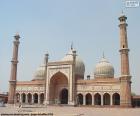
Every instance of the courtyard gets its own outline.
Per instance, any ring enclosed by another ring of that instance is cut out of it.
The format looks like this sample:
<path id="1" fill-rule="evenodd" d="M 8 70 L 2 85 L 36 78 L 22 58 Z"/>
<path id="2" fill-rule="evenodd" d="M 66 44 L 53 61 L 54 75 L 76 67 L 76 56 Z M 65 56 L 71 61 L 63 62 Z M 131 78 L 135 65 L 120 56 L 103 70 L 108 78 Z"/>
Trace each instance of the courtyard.
<path id="1" fill-rule="evenodd" d="M 140 114 L 140 108 L 103 108 L 105 107 L 101 108 L 90 107 L 85 106 L 81 107 L 64 106 L 46 106 L 48 107 L 40 106 L 34 106 L 28 107 L 30 106 L 24 106 L 21 108 L 20 108 L 17 106 L 8 106 L 4 107 L 0 107 L 0 111 L 1 115 L 3 113 L 10 113 L 8 114 L 13 113 L 53 113 L 54 116 L 139 116 Z"/>

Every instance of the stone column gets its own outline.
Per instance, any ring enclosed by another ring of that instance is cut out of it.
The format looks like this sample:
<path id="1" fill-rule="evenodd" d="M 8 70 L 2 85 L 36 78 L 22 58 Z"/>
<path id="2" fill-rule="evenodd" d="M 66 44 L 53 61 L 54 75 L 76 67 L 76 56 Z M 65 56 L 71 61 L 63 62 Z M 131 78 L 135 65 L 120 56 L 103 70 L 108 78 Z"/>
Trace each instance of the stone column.
<path id="1" fill-rule="evenodd" d="M 92 94 L 92 105 L 94 105 L 94 94 Z"/>
<path id="2" fill-rule="evenodd" d="M 16 95 L 15 96 L 16 91 L 16 87 L 17 75 L 17 70 L 18 56 L 18 52 L 19 42 L 20 44 L 19 39 L 20 38 L 19 34 L 16 34 L 14 37 L 15 39 L 13 43 L 14 43 L 13 51 L 13 55 L 11 63 L 12 63 L 11 66 L 11 74 L 9 83 L 9 87 L 8 102 L 10 104 L 14 104 Z"/>
<path id="3" fill-rule="evenodd" d="M 38 94 L 38 104 L 40 104 L 40 94 Z"/>
<path id="4" fill-rule="evenodd" d="M 103 106 L 103 101 L 104 103 L 103 98 L 103 94 L 101 94 L 101 106 Z"/>
<path id="5" fill-rule="evenodd" d="M 86 105 L 86 98 L 84 93 L 83 96 L 83 105 Z"/>
<path id="6" fill-rule="evenodd" d="M 110 94 L 110 103 L 111 107 L 113 104 L 113 100 L 112 95 L 114 94 Z"/>
<path id="7" fill-rule="evenodd" d="M 26 94 L 26 99 L 25 103 L 28 104 L 28 94 Z"/>
<path id="8" fill-rule="evenodd" d="M 31 94 L 32 104 L 34 104 L 34 98 L 33 94 Z"/>
<path id="9" fill-rule="evenodd" d="M 19 102 L 22 103 L 22 97 L 20 93 L 19 96 L 20 94 L 19 98 Z"/>

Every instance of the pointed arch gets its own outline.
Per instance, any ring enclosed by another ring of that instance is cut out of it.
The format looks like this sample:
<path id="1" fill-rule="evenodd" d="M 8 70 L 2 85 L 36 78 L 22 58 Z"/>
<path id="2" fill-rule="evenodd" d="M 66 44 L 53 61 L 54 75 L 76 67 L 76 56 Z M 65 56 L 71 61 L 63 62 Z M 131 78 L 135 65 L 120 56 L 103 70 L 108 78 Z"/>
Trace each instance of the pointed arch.
<path id="1" fill-rule="evenodd" d="M 83 105 L 83 96 L 80 92 L 77 96 L 77 104 L 79 105 Z"/>
<path id="2" fill-rule="evenodd" d="M 36 93 L 35 92 L 33 96 L 34 102 L 34 103 L 38 103 L 38 94 Z"/>
<path id="3" fill-rule="evenodd" d="M 118 93 L 114 93 L 112 96 L 113 101 L 113 105 L 120 105 L 120 95 Z"/>
<path id="4" fill-rule="evenodd" d="M 26 101 L 26 94 L 24 93 L 21 94 L 22 99 L 22 103 L 25 103 Z"/>
<path id="5" fill-rule="evenodd" d="M 103 96 L 103 104 L 106 105 L 110 105 L 110 95 L 107 93 L 106 92 Z"/>
<path id="6" fill-rule="evenodd" d="M 89 93 L 87 93 L 86 96 L 86 105 L 92 105 L 92 95 Z"/>
<path id="7" fill-rule="evenodd" d="M 97 92 L 94 96 L 94 99 L 95 105 L 101 105 L 101 95 L 98 93 Z"/>
<path id="8" fill-rule="evenodd" d="M 58 71 L 52 75 L 50 79 L 50 80 L 56 76 L 61 75 L 63 75 L 68 79 L 66 75 L 62 72 L 60 71 Z"/>
<path id="9" fill-rule="evenodd" d="M 63 92 L 61 90 L 65 88 L 66 90 L 68 87 L 68 79 L 65 74 L 59 71 L 60 72 L 55 73 L 51 78 L 50 81 L 49 92 L 50 90 L 49 96 L 50 104 L 54 104 L 56 100 L 58 102 L 59 101 L 61 103 L 60 93 Z"/>
<path id="10" fill-rule="evenodd" d="M 60 103 L 63 104 L 68 104 L 68 90 L 65 88 L 61 90 L 60 95 Z"/>
<path id="11" fill-rule="evenodd" d="M 44 102 L 44 93 L 41 93 L 40 96 L 40 103 L 43 104 Z"/>
<path id="12" fill-rule="evenodd" d="M 30 93 L 27 94 L 28 102 L 30 105 L 32 102 L 32 94 Z"/>

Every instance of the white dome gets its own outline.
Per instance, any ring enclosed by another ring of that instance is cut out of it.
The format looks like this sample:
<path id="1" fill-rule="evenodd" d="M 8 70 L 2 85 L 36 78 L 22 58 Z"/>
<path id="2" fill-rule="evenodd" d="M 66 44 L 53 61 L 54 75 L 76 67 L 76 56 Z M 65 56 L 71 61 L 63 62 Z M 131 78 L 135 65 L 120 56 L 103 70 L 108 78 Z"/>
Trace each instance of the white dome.
<path id="1" fill-rule="evenodd" d="M 111 66 L 111 62 L 110 64 L 107 60 L 108 59 L 102 58 L 98 64 L 96 65 L 94 73 L 95 78 L 98 77 L 102 77 L 113 78 L 114 76 L 114 69 L 112 65 Z"/>
<path id="2" fill-rule="evenodd" d="M 85 71 L 85 67 L 84 63 L 78 55 L 76 57 L 75 73 L 76 74 L 82 76 L 84 76 Z M 67 55 L 63 58 L 62 59 L 61 61 L 72 61 L 73 59 L 73 49 L 71 49 L 68 54 L 65 54 Z"/>
<path id="3" fill-rule="evenodd" d="M 45 65 L 42 65 L 36 70 L 35 74 L 35 78 L 32 80 L 38 80 L 45 79 Z"/>

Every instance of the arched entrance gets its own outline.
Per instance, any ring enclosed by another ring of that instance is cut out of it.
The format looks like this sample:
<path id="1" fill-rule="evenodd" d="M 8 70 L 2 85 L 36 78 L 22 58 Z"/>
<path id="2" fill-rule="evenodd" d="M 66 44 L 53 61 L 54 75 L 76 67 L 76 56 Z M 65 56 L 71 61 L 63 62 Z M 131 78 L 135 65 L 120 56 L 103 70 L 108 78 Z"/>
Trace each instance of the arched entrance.
<path id="1" fill-rule="evenodd" d="M 94 99 L 95 105 L 101 105 L 101 95 L 98 93 L 97 92 L 94 96 Z"/>
<path id="2" fill-rule="evenodd" d="M 86 105 L 92 105 L 92 96 L 89 92 L 87 95 L 86 93 Z"/>
<path id="3" fill-rule="evenodd" d="M 22 93 L 22 103 L 25 103 L 26 99 L 26 94 L 24 93 Z"/>
<path id="4" fill-rule="evenodd" d="M 78 106 L 79 105 L 83 105 L 83 95 L 82 94 L 78 94 L 77 101 Z"/>
<path id="5" fill-rule="evenodd" d="M 40 96 L 40 103 L 43 104 L 44 100 L 44 93 L 41 93 Z"/>
<path id="6" fill-rule="evenodd" d="M 68 104 L 68 90 L 66 89 L 62 89 L 62 90 L 60 94 L 60 103 L 63 104 Z"/>
<path id="7" fill-rule="evenodd" d="M 68 80 L 67 78 L 63 73 L 59 72 L 57 73 L 51 77 L 50 81 L 49 92 L 49 100 L 50 104 L 60 103 L 65 104 L 69 103 L 68 102 L 68 88 L 67 90 L 68 86 Z"/>
<path id="8" fill-rule="evenodd" d="M 38 94 L 36 93 L 33 95 L 34 99 L 34 103 L 38 103 Z"/>
<path id="9" fill-rule="evenodd" d="M 31 93 L 28 93 L 27 95 L 28 99 L 28 103 L 31 104 L 32 102 L 32 97 Z"/>
<path id="10" fill-rule="evenodd" d="M 110 95 L 107 93 L 106 92 L 103 96 L 103 101 L 104 105 L 110 105 Z"/>
<path id="11" fill-rule="evenodd" d="M 113 105 L 120 105 L 120 95 L 118 93 L 114 93 L 112 97 L 113 99 Z"/>

